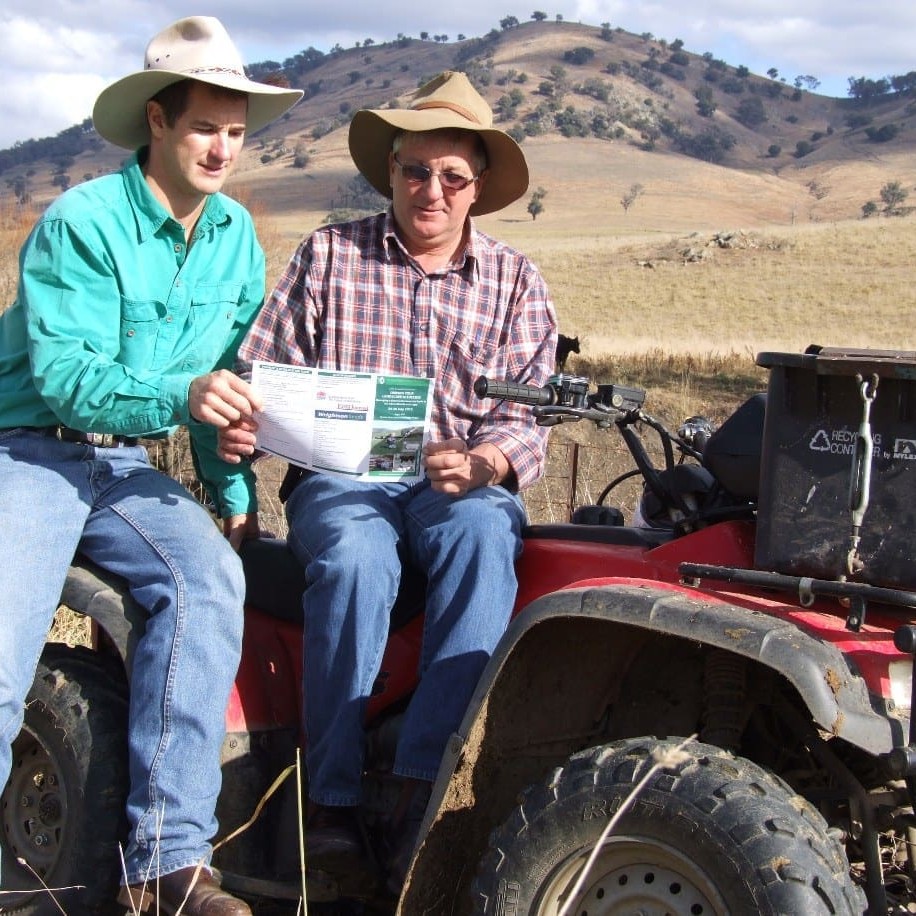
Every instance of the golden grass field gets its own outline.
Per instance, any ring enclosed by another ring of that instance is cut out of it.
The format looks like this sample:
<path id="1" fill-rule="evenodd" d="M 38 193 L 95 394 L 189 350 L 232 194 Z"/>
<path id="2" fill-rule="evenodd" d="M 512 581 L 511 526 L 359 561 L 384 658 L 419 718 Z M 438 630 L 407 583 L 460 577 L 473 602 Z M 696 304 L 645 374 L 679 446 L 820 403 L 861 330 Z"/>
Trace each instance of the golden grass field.
<path id="1" fill-rule="evenodd" d="M 647 410 L 673 425 L 691 414 L 702 413 L 720 421 L 750 392 L 765 387 L 765 374 L 753 364 L 757 353 L 767 350 L 798 351 L 810 344 L 916 350 L 913 330 L 916 233 L 912 217 L 811 221 L 742 229 L 717 218 L 712 208 L 697 229 L 665 231 L 645 227 L 657 205 L 641 197 L 629 218 L 642 211 L 642 232 L 621 231 L 621 206 L 601 224 L 591 204 L 587 231 L 564 216 L 550 219 L 552 206 L 566 214 L 557 198 L 575 196 L 568 190 L 547 199 L 547 211 L 536 221 L 503 213 L 480 219 L 481 226 L 531 254 L 548 280 L 563 333 L 580 337 L 581 354 L 570 358 L 567 369 L 597 381 L 639 385 L 648 389 Z M 530 512 L 536 520 L 562 520 L 570 506 L 570 483 L 563 468 L 568 442 L 579 441 L 584 447 L 576 503 L 589 502 L 626 459 L 612 435 L 565 426 L 552 432 L 551 477 L 528 493 Z M 243 178 L 237 192 L 252 208 L 268 258 L 269 281 L 275 280 L 296 244 L 287 212 L 276 217 Z M 17 252 L 35 215 L 6 205 L 0 212 L 0 309 L 14 297 Z M 262 467 L 265 480 L 262 497 L 266 526 L 282 534 L 285 526 L 273 492 L 279 470 L 269 459 Z M 190 460 L 177 448 L 158 458 L 176 477 L 190 479 Z M 297 218 L 304 232 L 321 219 L 304 211 Z M 716 238 L 726 236 L 735 247 L 721 247 Z"/>

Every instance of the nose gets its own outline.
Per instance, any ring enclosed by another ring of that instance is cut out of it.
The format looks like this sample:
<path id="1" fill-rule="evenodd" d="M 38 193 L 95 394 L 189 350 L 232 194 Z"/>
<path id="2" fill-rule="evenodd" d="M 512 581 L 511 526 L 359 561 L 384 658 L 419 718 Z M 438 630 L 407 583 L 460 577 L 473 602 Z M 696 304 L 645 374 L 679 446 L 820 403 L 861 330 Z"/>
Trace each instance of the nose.
<path id="1" fill-rule="evenodd" d="M 210 149 L 213 156 L 225 161 L 231 158 L 231 143 L 228 131 L 217 131 L 214 135 L 214 139 Z"/>
<path id="2" fill-rule="evenodd" d="M 428 178 L 423 182 L 422 187 L 427 190 L 427 193 L 434 198 L 445 196 L 439 173 L 431 172 Z"/>

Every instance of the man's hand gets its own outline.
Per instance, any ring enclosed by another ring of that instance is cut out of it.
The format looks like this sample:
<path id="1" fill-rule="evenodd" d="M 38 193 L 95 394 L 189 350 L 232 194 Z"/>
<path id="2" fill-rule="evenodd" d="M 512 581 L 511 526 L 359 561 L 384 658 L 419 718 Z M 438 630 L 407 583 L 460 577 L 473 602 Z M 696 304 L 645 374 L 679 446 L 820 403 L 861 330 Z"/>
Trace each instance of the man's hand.
<path id="1" fill-rule="evenodd" d="M 254 412 L 262 408 L 263 403 L 250 384 L 228 370 L 222 369 L 193 379 L 189 387 L 188 395 L 190 415 L 197 420 L 221 428 L 245 418 L 250 418 Z"/>
<path id="2" fill-rule="evenodd" d="M 223 460 L 229 463 L 236 464 L 240 463 L 242 459 L 250 457 L 255 452 L 257 424 L 253 419 L 243 417 L 219 429 L 217 435 L 217 455 Z"/>
<path id="3" fill-rule="evenodd" d="M 423 451 L 423 461 L 427 476 L 434 490 L 456 496 L 460 496 L 475 488 L 499 483 L 509 474 L 509 462 L 497 447 L 485 442 L 469 450 L 464 440 L 455 438 L 436 443 L 428 442 Z"/>
<path id="4" fill-rule="evenodd" d="M 232 547 L 238 552 L 244 540 L 257 538 L 261 535 L 257 513 L 245 513 L 231 516 L 223 519 L 222 523 L 224 536 L 228 539 Z"/>

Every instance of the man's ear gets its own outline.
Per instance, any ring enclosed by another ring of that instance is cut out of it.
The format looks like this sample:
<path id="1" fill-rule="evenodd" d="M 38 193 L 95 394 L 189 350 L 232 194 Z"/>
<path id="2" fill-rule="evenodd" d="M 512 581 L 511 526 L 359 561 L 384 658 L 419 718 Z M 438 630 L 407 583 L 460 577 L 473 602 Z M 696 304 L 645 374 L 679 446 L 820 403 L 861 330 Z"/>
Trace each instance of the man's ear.
<path id="1" fill-rule="evenodd" d="M 395 155 L 393 151 L 389 151 L 388 156 L 389 187 L 393 190 L 394 185 L 394 171 L 397 166 L 395 159 Z"/>
<path id="2" fill-rule="evenodd" d="M 475 192 L 474 201 L 476 202 L 480 197 L 489 175 L 489 169 L 484 169 L 475 183 Z"/>
<path id="3" fill-rule="evenodd" d="M 164 111 L 161 104 L 153 99 L 146 102 L 146 115 L 151 137 L 161 136 L 167 126 L 165 120 Z"/>

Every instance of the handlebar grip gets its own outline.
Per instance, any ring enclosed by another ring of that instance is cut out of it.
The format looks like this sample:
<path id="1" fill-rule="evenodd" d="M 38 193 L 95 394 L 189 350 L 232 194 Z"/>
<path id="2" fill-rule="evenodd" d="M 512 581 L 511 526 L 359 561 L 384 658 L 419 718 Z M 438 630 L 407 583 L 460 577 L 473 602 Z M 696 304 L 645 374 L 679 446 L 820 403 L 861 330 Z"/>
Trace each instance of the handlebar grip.
<path id="1" fill-rule="evenodd" d="M 474 390 L 476 395 L 481 398 L 487 397 L 508 400 L 513 402 L 538 406 L 545 406 L 555 404 L 557 399 L 557 394 L 554 388 L 548 385 L 538 387 L 488 379 L 484 376 L 480 376 L 474 383 Z"/>

